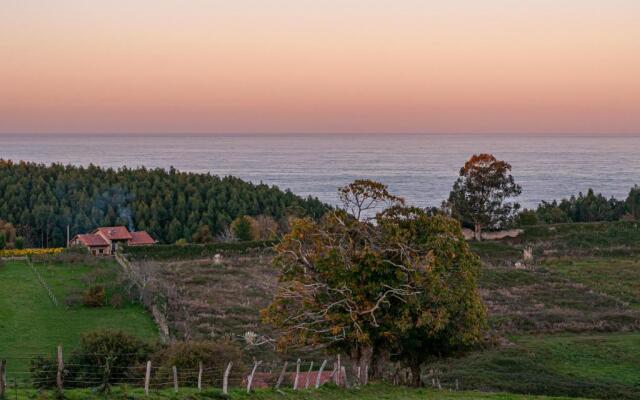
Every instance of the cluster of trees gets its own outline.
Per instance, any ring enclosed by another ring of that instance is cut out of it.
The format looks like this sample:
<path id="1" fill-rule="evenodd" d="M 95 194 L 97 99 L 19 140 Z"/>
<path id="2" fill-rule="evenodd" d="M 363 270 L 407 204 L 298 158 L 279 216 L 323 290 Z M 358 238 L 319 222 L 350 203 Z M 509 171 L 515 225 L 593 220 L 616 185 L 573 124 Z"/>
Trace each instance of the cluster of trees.
<path id="1" fill-rule="evenodd" d="M 640 220 L 640 187 L 634 186 L 629 193 L 626 200 L 618 200 L 613 197 L 607 198 L 601 194 L 597 194 L 590 188 L 586 195 L 580 192 L 578 196 L 572 196 L 568 199 L 563 199 L 559 202 L 555 200 L 551 202 L 542 201 L 535 211 L 530 210 L 524 218 L 525 224 L 546 223 L 586 222 L 629 220 Z"/>
<path id="2" fill-rule="evenodd" d="M 0 160 L 0 218 L 12 223 L 18 232 L 31 246 L 63 246 L 66 241 L 66 227 L 70 227 L 71 234 L 87 232 L 98 226 L 124 225 L 137 230 L 146 230 L 156 239 L 166 243 L 173 243 L 179 240 L 206 242 L 228 231 L 233 220 L 241 216 L 261 216 L 258 220 L 269 217 L 284 225 L 290 216 L 320 217 L 329 207 L 314 198 L 303 199 L 290 192 L 263 184 L 252 184 L 233 177 L 222 178 L 209 174 L 186 173 L 175 170 L 136 168 L 106 169 L 95 166 L 81 167 L 57 164 L 50 165 Z"/>
<path id="3" fill-rule="evenodd" d="M 291 230 L 276 247 L 275 265 L 282 271 L 273 303 L 263 311 L 264 320 L 283 330 L 278 344 L 284 348 L 292 346 L 322 346 L 334 351 L 349 354 L 354 362 L 354 376 L 370 367 L 373 377 L 381 377 L 389 361 L 397 361 L 411 369 L 414 383 L 420 384 L 420 365 L 430 357 L 457 351 L 480 341 L 485 327 L 485 309 L 478 292 L 477 281 L 480 263 L 463 238 L 458 221 L 442 214 L 430 215 L 423 210 L 405 205 L 402 199 L 389 193 L 385 185 L 361 179 L 339 190 L 342 207 L 331 211 L 318 221 L 307 218 L 294 220 Z"/>

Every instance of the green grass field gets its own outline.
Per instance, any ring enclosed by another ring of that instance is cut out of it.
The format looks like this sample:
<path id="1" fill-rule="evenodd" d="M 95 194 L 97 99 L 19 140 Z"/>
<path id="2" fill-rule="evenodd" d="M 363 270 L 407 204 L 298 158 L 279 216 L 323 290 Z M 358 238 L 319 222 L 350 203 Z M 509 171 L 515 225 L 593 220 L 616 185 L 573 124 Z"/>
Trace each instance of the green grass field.
<path id="1" fill-rule="evenodd" d="M 618 257 L 601 258 L 571 259 L 561 259 L 547 262 L 546 266 L 551 270 L 556 271 L 567 278 L 585 285 L 596 291 L 613 297 L 636 308 L 640 308 L 640 259 L 633 257 L 624 258 Z"/>
<path id="2" fill-rule="evenodd" d="M 84 332 L 100 328 L 120 329 L 145 338 L 153 339 L 157 337 L 157 329 L 150 317 L 141 306 L 126 304 L 121 308 L 115 308 L 108 306 L 97 308 L 88 308 L 81 305 L 67 306 L 64 301 L 70 294 L 80 292 L 96 269 L 102 270 L 101 279 L 115 279 L 117 265 L 112 263 L 100 263 L 92 266 L 81 264 L 66 265 L 57 263 L 45 264 L 39 263 L 35 264 L 58 299 L 59 305 L 54 305 L 26 262 L 20 261 L 4 261 L 0 268 L 0 357 L 8 360 L 8 373 L 28 371 L 28 358 L 35 354 L 54 354 L 57 345 L 61 343 L 66 353 L 78 346 L 80 335 Z"/>
<path id="3" fill-rule="evenodd" d="M 640 333 L 619 334 L 605 334 L 529 336 L 513 338 L 510 344 L 435 363 L 427 367 L 431 373 L 440 380 L 445 387 L 452 387 L 457 379 L 462 388 L 472 388 L 481 390 L 541 394 L 549 394 L 606 399 L 637 399 L 640 391 Z"/>
<path id="4" fill-rule="evenodd" d="M 151 392 L 149 397 L 145 397 L 143 391 L 138 389 L 115 388 L 108 397 L 93 392 L 89 390 L 73 390 L 65 391 L 65 398 L 69 400 L 104 399 L 121 399 L 125 400 L 148 399 L 152 400 L 169 399 L 183 400 L 218 399 L 241 400 L 246 399 L 269 400 L 281 400 L 286 399 L 295 400 L 312 399 L 333 400 L 472 400 L 567 400 L 567 397 L 552 397 L 495 393 L 484 393 L 473 391 L 467 391 L 453 392 L 446 390 L 416 389 L 385 385 L 370 385 L 363 388 L 347 390 L 329 386 L 314 390 L 307 390 L 295 391 L 287 389 L 281 390 L 258 390 L 248 394 L 243 390 L 230 390 L 228 397 L 223 395 L 220 390 L 205 390 L 198 392 L 193 389 L 181 389 L 177 394 L 172 390 L 165 390 L 157 392 Z M 17 400 L 23 400 L 35 398 L 35 391 L 18 390 Z M 39 399 L 55 399 L 52 393 L 47 394 L 40 393 Z M 9 398 L 13 399 L 13 395 L 10 389 Z"/>

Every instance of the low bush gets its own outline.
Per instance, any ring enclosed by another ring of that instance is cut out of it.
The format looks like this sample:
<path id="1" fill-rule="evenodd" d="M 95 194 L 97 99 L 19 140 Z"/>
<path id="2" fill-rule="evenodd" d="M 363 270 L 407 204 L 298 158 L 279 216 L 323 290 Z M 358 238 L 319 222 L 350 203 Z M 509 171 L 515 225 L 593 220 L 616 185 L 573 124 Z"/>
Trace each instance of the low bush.
<path id="1" fill-rule="evenodd" d="M 84 294 L 83 302 L 85 306 L 90 307 L 102 307 L 105 303 L 105 288 L 100 285 L 90 286 Z"/>
<path id="2" fill-rule="evenodd" d="M 129 383 L 133 380 L 142 380 L 144 376 L 144 362 L 150 359 L 154 346 L 131 335 L 119 331 L 99 330 L 82 335 L 79 348 L 65 361 L 65 368 L 63 377 L 65 387 L 106 387 L 112 384 Z M 39 356 L 31 360 L 30 369 L 31 380 L 34 387 L 39 389 L 56 387 L 57 360 L 52 356 Z"/>
<path id="3" fill-rule="evenodd" d="M 124 306 L 125 300 L 121 294 L 117 293 L 116 293 L 111 296 L 109 300 L 109 304 L 114 308 L 120 308 Z"/>

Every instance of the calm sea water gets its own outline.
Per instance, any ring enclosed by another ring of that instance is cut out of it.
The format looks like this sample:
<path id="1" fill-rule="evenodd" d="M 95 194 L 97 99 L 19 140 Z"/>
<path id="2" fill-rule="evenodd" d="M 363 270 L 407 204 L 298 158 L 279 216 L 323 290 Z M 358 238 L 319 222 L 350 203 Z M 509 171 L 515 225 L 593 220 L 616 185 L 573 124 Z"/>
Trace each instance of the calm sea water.
<path id="1" fill-rule="evenodd" d="M 370 178 L 387 184 L 393 192 L 405 197 L 410 203 L 421 206 L 437 205 L 447 196 L 460 168 L 473 153 L 488 152 L 511 163 L 516 180 L 524 187 L 520 202 L 526 206 L 535 206 L 539 201 L 565 197 L 592 188 L 609 196 L 626 197 L 630 187 L 640 183 L 640 137 L 570 136 L 438 135 L 278 135 L 138 136 L 18 135 L 0 135 L 0 158 L 8 159 L 83 165 L 91 163 L 105 167 L 141 166 L 166 168 L 172 166 L 184 171 L 209 172 L 220 175 L 233 175 L 255 182 L 262 182 L 289 189 L 298 194 L 316 196 L 325 202 L 336 203 L 336 188 L 358 178 Z"/>

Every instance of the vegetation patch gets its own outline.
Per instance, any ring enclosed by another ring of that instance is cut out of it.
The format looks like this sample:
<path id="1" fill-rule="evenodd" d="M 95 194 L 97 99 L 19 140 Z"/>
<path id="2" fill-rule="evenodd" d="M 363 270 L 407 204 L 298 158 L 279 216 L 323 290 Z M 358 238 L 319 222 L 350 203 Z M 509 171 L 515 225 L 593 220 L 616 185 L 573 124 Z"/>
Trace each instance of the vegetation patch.
<path id="1" fill-rule="evenodd" d="M 182 245 L 178 244 L 149 246 L 132 246 L 128 247 L 124 250 L 128 258 L 132 260 L 179 260 L 209 258 L 213 257 L 217 254 L 223 254 L 244 253 L 252 251 L 268 251 L 277 242 L 273 240 L 267 241 L 257 241 L 237 242 L 202 244 L 186 244 Z"/>
<path id="2" fill-rule="evenodd" d="M 605 399 L 637 399 L 640 376 L 637 372 L 640 364 L 640 334 L 634 334 L 528 336 L 514 339 L 511 345 L 474 353 L 461 358 L 451 358 L 428 366 L 426 379 L 437 378 L 447 387 L 453 387 L 456 381 L 465 389 L 522 393 L 563 395 Z"/>
<path id="3" fill-rule="evenodd" d="M 119 293 L 120 288 L 117 277 L 120 266 L 110 261 L 102 261 L 91 264 L 81 263 L 34 263 L 36 268 L 59 301 L 56 307 L 26 261 L 5 261 L 0 270 L 0 352 L 0 357 L 8 359 L 8 371 L 17 370 L 24 371 L 28 370 L 29 359 L 36 354 L 54 354 L 57 345 L 61 344 L 66 352 L 78 346 L 81 333 L 100 328 L 109 328 L 120 329 L 143 338 L 157 338 L 157 329 L 143 307 L 127 302 L 118 309 L 109 305 L 95 308 L 85 307 L 82 303 L 82 295 L 92 282 L 102 282 L 105 286 L 107 302 Z M 67 302 L 68 297 L 78 297 L 78 301 Z"/>
<path id="4" fill-rule="evenodd" d="M 636 308 L 640 308 L 640 261 L 636 258 L 592 258 L 588 259 L 561 259 L 551 261 L 545 264 L 550 270 L 556 271 L 571 280 L 585 285 L 598 292 L 612 296 Z"/>
<path id="5" fill-rule="evenodd" d="M 295 391 L 288 389 L 273 390 L 269 389 L 259 389 L 248 394 L 242 389 L 231 389 L 228 395 L 223 395 L 221 391 L 216 389 L 206 389 L 201 392 L 191 388 L 181 388 L 177 394 L 171 389 L 159 391 L 153 390 L 147 398 L 141 389 L 125 387 L 114 388 L 109 396 L 87 389 L 77 389 L 65 391 L 65 398 L 69 400 L 110 399 L 126 400 L 145 399 L 156 400 L 165 399 L 182 400 L 227 399 L 232 400 L 236 399 L 277 400 L 285 399 L 298 400 L 310 400 L 314 399 L 331 400 L 374 400 L 383 399 L 406 400 L 548 400 L 580 400 L 574 397 L 553 397 L 499 393 L 483 393 L 475 391 L 466 391 L 452 392 L 443 390 L 423 389 L 412 389 L 398 386 L 380 385 L 369 385 L 360 389 L 346 390 L 329 385 L 316 390 L 303 390 Z M 18 400 L 32 399 L 36 397 L 36 392 L 32 390 L 18 390 Z M 43 392 L 39 394 L 39 399 L 55 399 L 54 394 L 50 392 Z"/>

